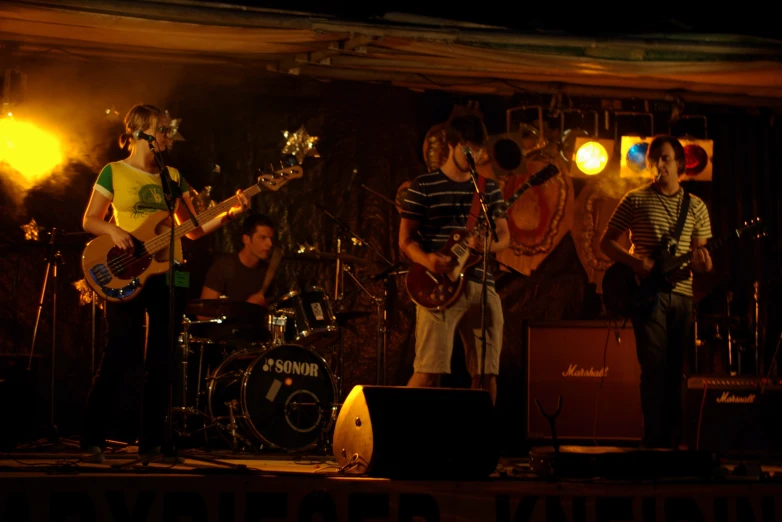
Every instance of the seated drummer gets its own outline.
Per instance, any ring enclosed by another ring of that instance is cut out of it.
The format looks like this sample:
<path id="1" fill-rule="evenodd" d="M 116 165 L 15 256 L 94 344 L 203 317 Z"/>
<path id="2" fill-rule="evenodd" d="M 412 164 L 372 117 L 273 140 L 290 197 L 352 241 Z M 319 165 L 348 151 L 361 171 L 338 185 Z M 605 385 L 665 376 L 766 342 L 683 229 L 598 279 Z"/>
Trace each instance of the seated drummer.
<path id="1" fill-rule="evenodd" d="M 207 273 L 201 295 L 201 299 L 215 299 L 224 296 L 233 301 L 244 301 L 268 307 L 269 301 L 267 295 L 281 258 L 281 250 L 273 248 L 274 238 L 274 224 L 266 215 L 254 213 L 247 216 L 243 222 L 241 239 L 243 246 L 239 252 L 223 255 L 212 264 Z"/>

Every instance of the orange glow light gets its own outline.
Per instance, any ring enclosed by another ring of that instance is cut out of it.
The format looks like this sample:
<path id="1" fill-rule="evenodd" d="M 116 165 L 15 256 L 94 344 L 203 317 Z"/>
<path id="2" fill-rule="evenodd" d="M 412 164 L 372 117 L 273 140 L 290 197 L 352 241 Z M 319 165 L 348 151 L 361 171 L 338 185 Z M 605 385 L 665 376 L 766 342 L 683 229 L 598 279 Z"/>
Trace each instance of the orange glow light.
<path id="1" fill-rule="evenodd" d="M 608 153 L 603 145 L 595 141 L 590 141 L 581 146 L 576 153 L 576 165 L 587 175 L 594 175 L 603 171 L 608 161 Z"/>
<path id="2" fill-rule="evenodd" d="M 32 123 L 19 121 L 12 118 L 2 118 L 0 122 L 0 163 L 5 163 L 20 173 L 22 177 L 17 179 L 24 188 L 30 188 L 48 176 L 65 158 L 59 141 L 52 135 L 40 129 Z"/>

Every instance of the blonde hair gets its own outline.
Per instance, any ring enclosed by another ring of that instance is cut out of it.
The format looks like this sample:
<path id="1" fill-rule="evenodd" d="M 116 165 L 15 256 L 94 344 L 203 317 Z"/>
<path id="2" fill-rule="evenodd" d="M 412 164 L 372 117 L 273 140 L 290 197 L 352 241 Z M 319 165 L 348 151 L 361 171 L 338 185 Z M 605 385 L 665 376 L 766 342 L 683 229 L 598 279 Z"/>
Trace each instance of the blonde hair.
<path id="1" fill-rule="evenodd" d="M 160 118 L 164 116 L 164 112 L 156 106 L 147 104 L 137 104 L 129 110 L 124 119 L 125 131 L 119 138 L 119 144 L 122 149 L 126 148 L 129 144 L 133 134 L 137 130 L 145 130 L 151 127 L 156 127 Z"/>

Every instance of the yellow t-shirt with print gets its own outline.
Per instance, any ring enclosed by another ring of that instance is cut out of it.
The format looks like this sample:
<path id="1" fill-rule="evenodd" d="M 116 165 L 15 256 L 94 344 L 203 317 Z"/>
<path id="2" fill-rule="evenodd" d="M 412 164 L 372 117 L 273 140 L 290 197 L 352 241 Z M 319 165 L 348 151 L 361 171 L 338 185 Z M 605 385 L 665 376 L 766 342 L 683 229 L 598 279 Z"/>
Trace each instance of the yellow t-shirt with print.
<path id="1" fill-rule="evenodd" d="M 138 228 L 151 214 L 161 210 L 167 210 L 160 174 L 152 174 L 134 167 L 123 161 L 108 163 L 101 171 L 95 184 L 94 189 L 109 199 L 112 203 L 116 225 L 126 231 L 131 232 Z M 168 167 L 172 181 L 178 185 L 183 194 L 190 189 L 186 181 L 182 178 L 178 170 L 172 167 Z"/>

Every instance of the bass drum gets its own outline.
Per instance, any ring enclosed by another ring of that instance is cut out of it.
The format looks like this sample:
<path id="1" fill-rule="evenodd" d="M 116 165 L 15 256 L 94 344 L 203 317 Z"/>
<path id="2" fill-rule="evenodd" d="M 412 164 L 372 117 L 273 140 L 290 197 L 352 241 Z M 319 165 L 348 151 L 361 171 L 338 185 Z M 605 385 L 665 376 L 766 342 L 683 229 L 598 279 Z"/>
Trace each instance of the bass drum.
<path id="1" fill-rule="evenodd" d="M 283 344 L 264 351 L 253 350 L 233 353 L 218 366 L 208 384 L 208 414 L 225 427 L 221 432 L 228 434 L 232 407 L 238 430 L 244 438 L 270 447 L 294 450 L 306 449 L 316 445 L 321 435 L 330 428 L 335 419 L 335 400 L 337 393 L 335 379 L 324 359 L 314 352 L 299 345 Z"/>

